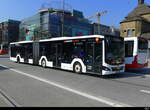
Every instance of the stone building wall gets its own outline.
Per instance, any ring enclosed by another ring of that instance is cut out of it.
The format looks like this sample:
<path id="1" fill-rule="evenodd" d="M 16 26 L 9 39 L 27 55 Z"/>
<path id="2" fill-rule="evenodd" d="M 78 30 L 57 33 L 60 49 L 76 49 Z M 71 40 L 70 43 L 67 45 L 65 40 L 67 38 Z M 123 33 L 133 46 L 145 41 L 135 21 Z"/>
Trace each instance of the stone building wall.
<path id="1" fill-rule="evenodd" d="M 144 0 L 138 0 L 138 5 L 133 11 L 128 14 L 122 22 L 120 22 L 121 26 L 120 27 L 121 32 L 120 32 L 122 37 L 133 37 L 131 36 L 136 37 L 141 36 L 146 33 L 150 33 L 150 6 L 145 3 Z M 150 36 L 145 36 L 148 37 L 150 38 Z"/>
<path id="2" fill-rule="evenodd" d="M 141 33 L 141 27 L 142 25 L 140 21 L 132 21 L 128 22 L 125 22 L 121 24 L 121 36 L 124 37 L 133 37 L 131 36 L 135 37 L 133 36 L 139 36 Z M 128 35 L 128 31 L 131 31 L 131 35 Z"/>

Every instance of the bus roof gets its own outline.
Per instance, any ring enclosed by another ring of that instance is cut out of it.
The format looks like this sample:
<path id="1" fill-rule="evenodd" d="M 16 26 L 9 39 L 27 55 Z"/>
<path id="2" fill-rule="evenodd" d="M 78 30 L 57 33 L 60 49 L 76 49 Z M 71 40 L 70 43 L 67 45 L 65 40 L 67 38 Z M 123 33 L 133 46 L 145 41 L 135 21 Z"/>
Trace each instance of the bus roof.
<path id="1" fill-rule="evenodd" d="M 41 40 L 38 41 L 40 42 L 53 41 L 69 40 L 79 39 L 92 38 L 97 38 L 95 37 L 102 38 L 103 40 L 104 36 L 100 35 L 89 35 L 87 36 L 83 36 L 69 37 L 60 37 L 47 39 Z M 35 41 L 19 41 L 21 42 L 15 42 L 9 44 L 23 43 L 32 43 Z"/>
<path id="2" fill-rule="evenodd" d="M 9 44 L 14 44 L 21 43 L 19 44 L 24 43 L 33 43 L 35 41 L 22 41 L 18 42 L 13 42 Z"/>
<path id="3" fill-rule="evenodd" d="M 54 38 L 48 39 L 40 40 L 40 42 L 51 41 L 55 41 L 68 40 L 80 39 L 93 38 L 99 37 L 100 38 L 104 38 L 104 36 L 100 35 L 90 35 L 86 36 L 82 36 L 70 37 L 64 37 Z"/>
<path id="4" fill-rule="evenodd" d="M 137 40 L 138 37 L 128 37 L 124 38 L 124 41 L 132 41 Z"/>

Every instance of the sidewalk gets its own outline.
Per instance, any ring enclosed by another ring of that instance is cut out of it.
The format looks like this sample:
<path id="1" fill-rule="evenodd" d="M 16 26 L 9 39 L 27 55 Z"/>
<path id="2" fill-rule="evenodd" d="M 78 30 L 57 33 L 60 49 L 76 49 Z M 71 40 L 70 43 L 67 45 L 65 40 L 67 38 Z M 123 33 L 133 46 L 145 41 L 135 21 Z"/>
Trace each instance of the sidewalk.
<path id="1" fill-rule="evenodd" d="M 9 58 L 9 54 L 5 54 L 7 55 L 0 55 L 0 58 Z"/>

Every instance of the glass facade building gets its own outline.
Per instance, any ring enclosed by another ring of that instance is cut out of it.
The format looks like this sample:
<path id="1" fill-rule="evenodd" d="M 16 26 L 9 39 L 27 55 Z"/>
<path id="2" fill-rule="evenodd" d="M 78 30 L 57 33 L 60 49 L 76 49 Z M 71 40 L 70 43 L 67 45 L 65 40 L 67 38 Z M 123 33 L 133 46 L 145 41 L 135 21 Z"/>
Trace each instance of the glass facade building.
<path id="1" fill-rule="evenodd" d="M 22 20 L 22 21 L 20 25 L 20 40 L 33 40 L 45 39 L 53 37 L 59 37 L 64 36 L 69 37 L 74 36 L 91 35 L 92 33 L 92 25 L 89 20 L 85 19 L 82 12 L 74 10 L 72 12 L 70 11 L 65 11 L 57 9 L 51 9 L 38 10 L 40 11 L 35 15 L 26 19 Z"/>
<path id="2" fill-rule="evenodd" d="M 20 21 L 12 20 L 9 19 L 0 23 L 0 45 L 7 45 L 11 42 L 15 42 L 18 41 L 19 37 L 19 27 Z"/>
<path id="3" fill-rule="evenodd" d="M 37 15 L 33 15 L 33 16 L 26 19 L 22 20 L 20 26 L 19 27 L 19 31 L 20 35 L 19 33 L 19 39 L 20 41 L 27 40 L 32 40 L 32 39 L 34 36 L 35 32 L 33 31 L 37 30 L 37 31 L 41 29 L 39 29 L 40 27 L 40 14 L 35 14 Z"/>

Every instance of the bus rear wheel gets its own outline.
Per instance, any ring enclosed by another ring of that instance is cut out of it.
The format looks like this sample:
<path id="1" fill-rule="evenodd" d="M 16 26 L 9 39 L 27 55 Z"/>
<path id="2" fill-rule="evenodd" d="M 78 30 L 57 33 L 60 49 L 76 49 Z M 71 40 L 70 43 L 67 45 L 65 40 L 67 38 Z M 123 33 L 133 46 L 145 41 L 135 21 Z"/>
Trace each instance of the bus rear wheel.
<path id="1" fill-rule="evenodd" d="M 44 58 L 41 63 L 41 66 L 44 68 L 46 68 L 46 62 Z"/>
<path id="2" fill-rule="evenodd" d="M 82 68 L 81 64 L 77 62 L 76 64 L 75 62 L 73 69 L 74 67 L 74 72 L 76 73 L 80 73 L 78 74 L 82 73 Z"/>
<path id="3" fill-rule="evenodd" d="M 17 63 L 20 63 L 20 59 L 21 58 L 17 57 Z"/>

